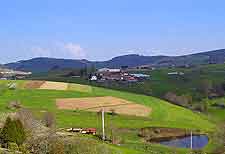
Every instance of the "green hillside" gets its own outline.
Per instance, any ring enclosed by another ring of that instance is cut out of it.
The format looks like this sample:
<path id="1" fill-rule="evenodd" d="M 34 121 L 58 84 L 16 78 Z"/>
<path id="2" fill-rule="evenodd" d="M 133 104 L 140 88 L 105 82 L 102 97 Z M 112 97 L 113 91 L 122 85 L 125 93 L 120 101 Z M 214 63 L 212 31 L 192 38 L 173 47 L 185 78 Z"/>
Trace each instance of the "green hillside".
<path id="1" fill-rule="evenodd" d="M 132 145 L 134 144 L 138 147 L 135 148 L 141 152 L 142 148 L 141 147 L 145 144 L 142 139 L 137 136 L 137 130 L 144 127 L 160 127 L 179 128 L 183 128 L 189 130 L 198 130 L 202 132 L 209 133 L 215 129 L 215 125 L 208 120 L 206 116 L 198 113 L 195 113 L 187 109 L 177 106 L 171 104 L 165 101 L 149 96 L 140 95 L 131 93 L 118 91 L 95 87 L 88 86 L 85 91 L 85 87 L 80 85 L 70 84 L 68 90 L 64 91 L 50 90 L 29 89 L 25 89 L 24 86 L 27 81 L 16 81 L 17 87 L 15 90 L 9 90 L 6 88 L 7 83 L 14 83 L 15 81 L 0 81 L 1 89 L 0 106 L 0 110 L 2 113 L 7 112 L 14 112 L 6 108 L 8 103 L 11 101 L 16 100 L 20 101 L 24 107 L 31 109 L 38 117 L 42 115 L 44 111 L 51 111 L 56 114 L 57 128 L 81 127 L 94 127 L 100 129 L 101 127 L 101 122 L 98 117 L 96 113 L 92 112 L 68 110 L 58 110 L 55 103 L 55 99 L 60 98 L 73 98 L 86 97 L 107 96 L 111 96 L 120 98 L 140 104 L 151 107 L 153 112 L 147 117 L 140 117 L 121 115 L 112 116 L 107 114 L 106 119 L 107 132 L 109 135 L 110 131 L 109 128 L 113 127 L 118 128 L 118 134 L 123 140 L 124 144 L 124 148 L 129 150 L 134 150 Z M 173 149 L 153 144 L 154 150 L 165 149 L 162 151 L 170 151 Z M 123 128 L 129 130 L 125 133 L 119 130 Z"/>

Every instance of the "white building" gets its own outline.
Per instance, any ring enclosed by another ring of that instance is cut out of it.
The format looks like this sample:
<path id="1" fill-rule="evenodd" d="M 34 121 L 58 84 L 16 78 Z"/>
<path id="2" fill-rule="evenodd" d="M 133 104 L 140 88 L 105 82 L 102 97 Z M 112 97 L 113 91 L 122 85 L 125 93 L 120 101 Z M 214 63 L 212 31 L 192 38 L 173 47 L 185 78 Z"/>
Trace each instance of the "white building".
<path id="1" fill-rule="evenodd" d="M 99 71 L 97 72 L 102 73 L 106 72 L 113 73 L 117 73 L 121 72 L 121 69 L 114 69 L 106 68 L 102 68 L 97 70 Z"/>
<path id="2" fill-rule="evenodd" d="M 93 75 L 95 76 L 92 76 L 90 80 L 93 81 L 97 81 L 97 76 Z"/>

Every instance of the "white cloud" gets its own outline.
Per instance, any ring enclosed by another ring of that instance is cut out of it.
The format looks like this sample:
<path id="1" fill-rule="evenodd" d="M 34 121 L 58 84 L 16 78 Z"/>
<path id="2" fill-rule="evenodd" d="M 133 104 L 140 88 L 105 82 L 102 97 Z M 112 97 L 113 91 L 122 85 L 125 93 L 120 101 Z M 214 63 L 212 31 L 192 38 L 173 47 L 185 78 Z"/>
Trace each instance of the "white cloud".
<path id="1" fill-rule="evenodd" d="M 51 55 L 51 53 L 49 49 L 43 48 L 38 46 L 35 46 L 31 47 L 32 56 L 35 57 L 50 57 Z"/>
<path id="2" fill-rule="evenodd" d="M 78 44 L 70 43 L 68 43 L 64 45 L 65 50 L 70 53 L 73 57 L 78 59 L 82 59 L 86 58 L 86 53 L 85 53 L 83 48 Z"/>
<path id="3" fill-rule="evenodd" d="M 32 55 L 31 53 L 31 57 L 48 57 L 59 58 L 76 59 L 82 59 L 86 58 L 86 54 L 84 50 L 79 44 L 73 43 L 61 43 L 57 42 L 59 43 L 54 43 L 43 46 L 33 46 L 30 48 Z"/>

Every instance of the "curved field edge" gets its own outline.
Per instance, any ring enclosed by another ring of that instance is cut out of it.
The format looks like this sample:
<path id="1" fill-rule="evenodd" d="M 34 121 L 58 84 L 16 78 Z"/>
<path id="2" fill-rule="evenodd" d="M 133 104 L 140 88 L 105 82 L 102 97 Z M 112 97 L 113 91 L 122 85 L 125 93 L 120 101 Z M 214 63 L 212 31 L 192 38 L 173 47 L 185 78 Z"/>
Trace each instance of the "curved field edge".
<path id="1" fill-rule="evenodd" d="M 37 89 L 31 90 L 24 89 L 23 86 L 26 81 L 16 81 L 21 86 L 15 90 L 5 90 L 1 92 L 0 103 L 0 112 L 9 112 L 13 110 L 5 109 L 8 103 L 13 100 L 19 100 L 25 108 L 26 107 L 32 109 L 37 116 L 41 116 L 44 111 L 48 110 L 56 113 L 57 127 L 61 128 L 76 127 L 92 127 L 101 128 L 101 121 L 96 113 L 82 111 L 66 110 L 58 110 L 54 101 L 58 98 L 73 98 L 86 97 L 107 96 L 111 96 L 120 98 L 150 107 L 152 110 L 152 114 L 147 118 L 131 116 L 119 115 L 114 116 L 106 115 L 106 126 L 109 127 L 113 126 L 114 127 L 120 128 L 137 129 L 145 127 L 162 127 L 179 128 L 199 130 L 204 133 L 213 131 L 215 129 L 215 125 L 208 120 L 206 116 L 196 113 L 184 108 L 174 105 L 162 100 L 153 97 L 125 92 L 95 87 L 90 88 L 93 90 L 86 92 L 82 92 L 76 91 L 71 89 L 67 91 L 45 90 L 41 90 Z M 133 153 L 141 153 L 143 145 L 143 141 L 139 138 L 133 133 L 129 134 L 122 134 L 128 145 L 124 147 L 114 147 L 121 150 L 130 154 Z M 171 151 L 171 149 L 163 146 L 157 145 L 153 145 L 153 149 L 157 150 L 164 149 L 163 151 Z M 133 146 L 129 145 L 136 145 L 137 149 L 132 149 Z M 188 151 L 185 149 L 180 149 L 177 151 Z M 9 83 L 5 81 L 4 83 Z"/>
<path id="2" fill-rule="evenodd" d="M 194 129 L 198 129 L 206 131 L 212 131 L 215 127 L 215 125 L 209 121 L 205 115 L 193 112 L 190 110 L 169 103 L 163 100 L 158 99 L 150 96 L 140 95 L 126 92 L 122 92 L 114 90 L 105 89 L 103 88 L 93 87 L 93 93 L 97 95 L 107 96 L 107 95 L 120 98 L 150 107 L 152 110 L 150 117 L 152 125 L 156 126 L 165 127 Z"/>
<path id="3" fill-rule="evenodd" d="M 23 104 L 28 107 L 35 109 L 41 108 L 43 110 L 53 110 L 60 114 L 61 113 L 70 113 L 70 111 L 62 110 L 56 110 L 55 99 L 60 98 L 73 98 L 86 97 L 107 96 L 111 96 L 121 98 L 133 102 L 147 106 L 152 107 L 152 112 L 148 119 L 136 117 L 132 117 L 126 124 L 120 124 L 119 127 L 133 127 L 138 128 L 150 126 L 165 127 L 177 128 L 194 129 L 198 129 L 206 132 L 211 131 L 215 128 L 215 125 L 210 122 L 207 117 L 201 114 L 195 113 L 187 109 L 174 105 L 162 100 L 149 96 L 141 95 L 130 93 L 96 87 L 92 87 L 92 90 L 87 92 L 71 91 L 73 90 L 65 91 L 43 90 L 27 90 L 22 88 L 14 91 L 6 91 L 1 98 L 0 110 L 4 110 L 5 107 L 1 108 L 2 104 L 6 103 L 10 100 L 20 99 Z M 16 81 L 20 86 L 24 85 L 26 81 Z M 135 120 L 141 120 L 143 123 L 136 123 Z M 5 81 L 7 83 L 11 81 Z M 121 116 L 126 118 L 127 120 L 126 116 Z"/>

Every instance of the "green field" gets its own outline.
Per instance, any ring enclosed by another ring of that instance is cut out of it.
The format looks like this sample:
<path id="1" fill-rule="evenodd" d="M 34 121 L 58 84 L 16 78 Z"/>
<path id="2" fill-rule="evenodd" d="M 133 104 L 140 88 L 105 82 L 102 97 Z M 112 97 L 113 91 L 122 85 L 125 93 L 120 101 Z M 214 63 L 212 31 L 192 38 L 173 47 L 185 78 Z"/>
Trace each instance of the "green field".
<path id="1" fill-rule="evenodd" d="M 73 110 L 57 110 L 55 103 L 55 99 L 60 98 L 73 98 L 86 97 L 107 96 L 111 96 L 120 98 L 150 107 L 152 108 L 152 113 L 147 117 L 140 117 L 121 115 L 112 116 L 107 114 L 106 117 L 106 122 L 107 134 L 110 134 L 110 128 L 119 128 L 117 134 L 122 138 L 124 143 L 122 147 L 109 145 L 116 149 L 123 151 L 123 153 L 144 153 L 143 148 L 145 144 L 142 139 L 137 136 L 137 130 L 144 127 L 158 127 L 181 128 L 192 130 L 198 130 L 205 133 L 212 133 L 216 127 L 216 125 L 209 121 L 207 116 L 199 113 L 195 113 L 187 109 L 173 105 L 165 101 L 153 97 L 118 91 L 95 87 L 87 87 L 70 84 L 67 91 L 45 90 L 29 90 L 22 88 L 26 81 L 16 81 L 18 87 L 14 90 L 10 90 L 6 88 L 2 88 L 9 82 L 16 82 L 14 81 L 0 81 L 1 88 L 0 95 L 0 109 L 1 113 L 14 111 L 6 108 L 8 103 L 11 101 L 16 100 L 20 101 L 24 107 L 31 109 L 37 116 L 41 116 L 44 111 L 50 111 L 55 113 L 57 125 L 58 128 L 81 127 L 95 127 L 99 129 L 101 128 L 101 121 L 97 113 Z M 146 145 L 151 146 L 151 150 L 156 151 L 161 151 L 165 153 L 169 151 L 173 152 L 173 148 L 170 148 L 159 145 L 154 145 Z M 185 153 L 187 149 L 176 149 L 181 153 Z M 120 132 L 119 129 L 123 128 L 130 131 L 124 132 Z"/>

